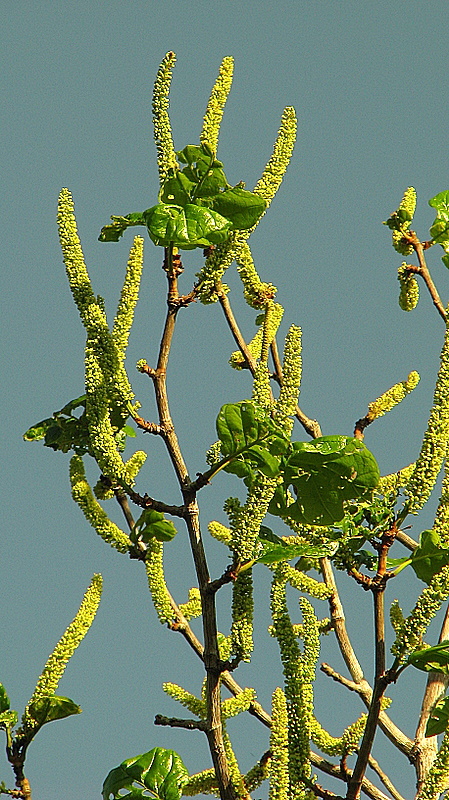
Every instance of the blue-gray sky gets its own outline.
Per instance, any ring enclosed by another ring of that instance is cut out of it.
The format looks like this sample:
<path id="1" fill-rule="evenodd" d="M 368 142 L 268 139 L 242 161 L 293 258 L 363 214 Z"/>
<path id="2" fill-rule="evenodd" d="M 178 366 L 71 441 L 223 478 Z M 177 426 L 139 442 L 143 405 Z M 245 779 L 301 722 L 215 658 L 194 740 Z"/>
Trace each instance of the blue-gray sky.
<path id="1" fill-rule="evenodd" d="M 415 459 L 431 403 L 444 326 L 424 291 L 416 312 L 405 314 L 398 307 L 397 269 L 402 259 L 391 247 L 389 231 L 381 224 L 396 207 L 407 185 L 417 187 L 416 229 L 424 239 L 434 216 L 427 199 L 448 187 L 448 3 L 279 0 L 275 4 L 222 0 L 216 5 L 202 1 L 67 2 L 33 1 L 2 4 L 3 209 L 1 214 L 3 263 L 3 445 L 2 645 L 0 678 L 19 712 L 28 699 L 46 657 L 75 612 L 93 572 L 101 571 L 106 584 L 97 620 L 67 669 L 59 691 L 82 705 L 83 715 L 45 727 L 31 747 L 26 768 L 36 797 L 75 799 L 99 796 L 104 776 L 122 760 L 158 745 L 176 748 L 192 772 L 210 765 L 202 735 L 153 727 L 154 713 L 179 714 L 179 709 L 161 691 L 161 680 L 172 680 L 197 693 L 202 672 L 182 639 L 160 627 L 148 597 L 143 568 L 106 547 L 91 531 L 69 494 L 67 456 L 22 441 L 22 431 L 83 392 L 83 332 L 67 286 L 56 231 L 56 200 L 63 185 L 73 193 L 81 239 L 95 290 L 104 296 L 112 318 L 132 237 L 129 232 L 117 245 L 98 243 L 98 232 L 112 214 L 143 210 L 156 202 L 158 184 L 151 130 L 151 92 L 157 67 L 168 49 L 178 54 L 172 87 L 171 112 L 176 148 L 197 141 L 209 92 L 223 56 L 235 56 L 235 78 L 222 126 L 219 153 L 230 181 L 254 186 L 269 156 L 284 106 L 295 105 L 299 121 L 297 145 L 284 185 L 251 242 L 260 276 L 277 284 L 285 312 L 283 334 L 292 321 L 303 328 L 304 368 L 301 403 L 306 412 L 320 421 L 324 433 L 349 433 L 372 399 L 416 368 L 422 382 L 404 404 L 369 430 L 366 439 L 384 474 Z M 172 409 L 192 475 L 204 468 L 204 452 L 214 439 L 214 419 L 221 404 L 245 398 L 251 390 L 248 375 L 231 372 L 226 361 L 234 347 L 218 307 L 194 305 L 181 315 L 171 363 Z M 147 241 L 142 294 L 127 363 L 146 417 L 155 413 L 150 384 L 133 371 L 138 357 L 154 363 L 164 310 L 161 253 Z M 266 635 L 268 578 L 262 568 L 257 573 L 257 643 L 260 650 L 253 667 L 242 666 L 237 676 L 242 684 L 255 686 L 265 707 L 280 677 L 276 648 Z M 322 679 L 317 707 L 323 718 L 335 701 L 330 731 L 336 735 L 362 711 L 356 700 Z M 180 501 L 161 446 L 146 438 L 155 472 L 146 469 L 144 490 L 171 503 Z M 172 589 L 181 602 L 194 579 L 183 532 L 167 550 L 167 570 Z M 267 749 L 266 731 L 254 720 L 238 720 L 231 726 L 245 770 Z M 363 663 L 371 677 L 369 596 L 359 594 L 342 575 L 342 591 L 358 609 L 350 630 L 361 643 Z M 237 480 L 226 476 L 204 491 L 202 519 L 225 519 L 221 509 L 225 496 L 240 492 Z M 411 736 L 419 698 L 393 704 L 392 715 Z M 242 306 L 238 279 L 228 276 L 246 338 L 253 336 L 254 315 Z M 430 251 L 429 262 L 445 303 L 447 299 L 447 273 L 437 252 Z M 389 595 L 410 604 L 418 584 L 399 577 Z M 404 795 L 413 793 L 413 774 L 401 782 L 408 765 L 400 757 L 392 763 Z M 200 264 L 198 253 L 187 254 L 183 286 L 187 291 Z M 225 568 L 228 556 L 212 545 L 211 566 L 214 577 Z M 432 508 L 412 530 L 415 536 L 432 521 Z M 341 663 L 326 643 L 324 657 L 340 669 Z M 357 629 L 360 608 L 367 612 L 363 635 Z M 379 733 L 379 759 L 391 763 Z M 226 588 L 219 624 L 226 629 Z M 5 761 L 0 778 L 12 784 Z M 407 678 L 410 692 L 424 680 Z"/>

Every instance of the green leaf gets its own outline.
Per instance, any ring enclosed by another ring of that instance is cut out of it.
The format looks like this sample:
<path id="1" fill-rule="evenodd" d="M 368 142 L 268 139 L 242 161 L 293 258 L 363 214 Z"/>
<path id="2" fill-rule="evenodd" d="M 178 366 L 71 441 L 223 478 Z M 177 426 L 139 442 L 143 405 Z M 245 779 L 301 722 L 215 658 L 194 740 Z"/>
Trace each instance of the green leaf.
<path id="1" fill-rule="evenodd" d="M 172 540 L 177 533 L 177 530 L 172 522 L 165 519 L 163 513 L 150 509 L 146 509 L 142 514 L 134 526 L 130 534 L 130 538 L 133 543 L 140 541 L 148 543 L 150 539 L 155 539 L 161 542 L 166 542 Z"/>
<path id="2" fill-rule="evenodd" d="M 278 545 L 265 550 L 261 556 L 254 560 L 254 563 L 261 563 L 269 565 L 282 561 L 305 557 L 317 559 L 315 558 L 332 557 L 338 548 L 338 543 L 334 542 L 326 542 L 319 546 L 312 546 L 305 544 L 290 544 L 282 543 L 282 546 Z"/>
<path id="3" fill-rule="evenodd" d="M 447 253 L 449 250 L 449 191 L 444 191 L 429 200 L 429 205 L 437 210 L 437 215 L 430 229 L 430 235 L 435 242 L 441 244 Z"/>
<path id="4" fill-rule="evenodd" d="M 274 477 L 279 474 L 279 468 L 281 457 L 286 450 L 289 444 L 282 431 L 277 428 L 265 410 L 252 401 L 244 401 L 237 403 L 223 405 L 217 417 L 216 424 L 217 433 L 221 443 L 221 451 L 224 457 L 230 461 L 222 467 L 228 472 L 234 473 L 241 477 L 246 477 L 256 468 L 269 477 Z"/>
<path id="5" fill-rule="evenodd" d="M 125 216 L 111 216 L 113 223 L 102 228 L 98 239 L 103 242 L 118 242 L 126 229 L 131 226 L 141 225 L 145 225 L 145 221 L 141 213 L 133 213 Z"/>
<path id="6" fill-rule="evenodd" d="M 261 197 L 238 186 L 219 193 L 213 199 L 212 204 L 212 208 L 226 218 L 231 220 L 233 229 L 244 230 L 251 228 L 258 220 L 265 210 L 266 206 L 266 201 Z"/>
<path id="7" fill-rule="evenodd" d="M 281 538 L 278 536 L 269 528 L 261 524 L 259 532 L 259 539 L 263 541 L 268 541 L 283 547 L 288 547 L 287 543 Z"/>
<path id="8" fill-rule="evenodd" d="M 70 699 L 66 697 L 53 695 L 47 695 L 39 698 L 29 705 L 28 710 L 31 717 L 41 726 L 46 723 L 73 715 L 81 713 L 82 709 Z"/>
<path id="9" fill-rule="evenodd" d="M 415 667 L 423 671 L 429 672 L 434 671 L 449 675 L 449 640 L 445 640 L 435 646 L 426 648 L 422 650 L 416 651 L 410 655 L 406 663 Z"/>
<path id="10" fill-rule="evenodd" d="M 177 171 L 174 175 L 170 176 L 165 182 L 162 188 L 159 198 L 162 203 L 175 204 L 185 208 L 186 204 L 191 202 L 191 196 L 195 188 L 196 184 L 188 179 L 186 175 L 181 171 Z"/>
<path id="11" fill-rule="evenodd" d="M 180 757 L 176 752 L 162 748 L 155 748 L 146 753 L 124 761 L 117 767 L 110 771 L 104 782 L 102 792 L 103 800 L 115 800 L 124 796 L 119 791 L 126 789 L 132 792 L 124 797 L 148 797 L 148 790 L 156 800 L 179 800 L 182 793 L 182 787 L 188 778 L 188 772 Z"/>
<path id="12" fill-rule="evenodd" d="M 10 706 L 10 701 L 7 693 L 4 686 L 0 683 L 0 713 L 4 713 L 2 712 L 9 710 Z"/>
<path id="13" fill-rule="evenodd" d="M 426 530 L 421 533 L 418 548 L 416 548 L 411 557 L 411 565 L 419 579 L 428 584 L 429 584 L 434 575 L 438 573 L 443 567 L 449 564 L 449 549 L 442 547 L 440 538 L 438 533 L 432 530 Z"/>
<path id="14" fill-rule="evenodd" d="M 211 244 L 218 244 L 227 240 L 232 226 L 231 222 L 216 212 L 203 206 L 190 203 L 183 208 L 179 205 L 160 203 L 144 212 L 144 216 L 150 237 L 155 244 L 166 247 L 172 244 L 182 249 L 193 249 L 197 247 L 207 247 Z"/>
<path id="15" fill-rule="evenodd" d="M 449 724 L 449 697 L 446 697 L 445 699 L 437 703 L 432 710 L 426 726 L 425 734 L 427 738 L 445 732 Z"/>
<path id="16" fill-rule="evenodd" d="M 335 435 L 317 438 L 310 442 L 293 442 L 294 451 L 286 461 L 284 477 L 284 492 L 292 485 L 296 496 L 295 502 L 287 506 L 286 498 L 281 504 L 278 497 L 278 507 L 274 512 L 304 524 L 321 525 L 330 525 L 341 521 L 344 515 L 343 501 L 364 497 L 377 486 L 380 475 L 378 466 L 374 457 L 361 441 L 355 438 Z M 271 514 L 276 507 L 274 503 L 270 508 Z"/>

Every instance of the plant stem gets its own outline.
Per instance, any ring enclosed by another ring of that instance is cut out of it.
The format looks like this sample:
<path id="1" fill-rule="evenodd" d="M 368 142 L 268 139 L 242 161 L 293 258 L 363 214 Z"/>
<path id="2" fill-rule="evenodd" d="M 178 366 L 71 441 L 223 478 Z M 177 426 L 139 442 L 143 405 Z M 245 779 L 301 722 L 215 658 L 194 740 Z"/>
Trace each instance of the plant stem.
<path id="1" fill-rule="evenodd" d="M 429 271 L 426 262 L 424 254 L 425 245 L 421 242 L 414 231 L 410 231 L 407 238 L 412 245 L 417 255 L 419 263 L 419 268 L 413 268 L 411 271 L 415 272 L 422 277 L 427 287 L 433 302 L 440 315 L 446 323 L 446 311 Z"/>
<path id="2" fill-rule="evenodd" d="M 235 791 L 231 780 L 224 747 L 221 716 L 220 675 L 220 659 L 218 646 L 215 601 L 215 593 L 209 591 L 210 578 L 204 549 L 199 521 L 199 511 L 196 499 L 196 492 L 191 490 L 187 467 L 183 458 L 169 409 L 166 381 L 166 376 L 171 345 L 174 333 L 177 313 L 180 307 L 177 280 L 182 268 L 179 258 L 169 247 L 165 252 L 164 268 L 168 278 L 167 314 L 160 345 L 157 367 L 149 372 L 153 380 L 160 424 L 172 464 L 178 479 L 183 496 L 185 513 L 184 517 L 188 531 L 190 542 L 201 598 L 204 641 L 204 653 L 203 658 L 206 671 L 206 698 L 207 712 L 206 733 L 222 800 L 235 800 Z"/>

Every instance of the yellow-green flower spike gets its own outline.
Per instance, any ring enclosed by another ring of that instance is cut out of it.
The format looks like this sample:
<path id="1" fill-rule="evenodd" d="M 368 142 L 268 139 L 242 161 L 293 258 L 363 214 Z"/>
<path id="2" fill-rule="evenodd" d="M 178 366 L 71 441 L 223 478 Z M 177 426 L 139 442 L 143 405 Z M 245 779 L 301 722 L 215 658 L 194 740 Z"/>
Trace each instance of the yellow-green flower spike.
<path id="1" fill-rule="evenodd" d="M 324 753 L 331 756 L 341 756 L 353 752 L 357 747 L 360 739 L 364 732 L 367 716 L 366 714 L 362 714 L 356 721 L 347 727 L 341 737 L 334 737 L 325 730 L 314 717 L 311 723 L 311 737 L 314 744 Z"/>
<path id="2" fill-rule="evenodd" d="M 119 358 L 123 362 L 128 342 L 130 329 L 133 321 L 135 308 L 138 298 L 143 265 L 143 253 L 144 241 L 142 237 L 136 236 L 130 251 L 125 278 L 111 335 L 114 342 L 117 348 Z"/>
<path id="3" fill-rule="evenodd" d="M 262 175 L 254 188 L 254 192 L 265 199 L 268 207 L 279 188 L 291 158 L 296 138 L 297 122 L 295 111 L 293 107 L 286 107 L 283 113 L 279 130 L 275 141 L 272 155 L 267 163 Z"/>
<path id="4" fill-rule="evenodd" d="M 248 800 L 248 792 L 236 757 L 228 734 L 227 733 L 225 724 L 223 721 L 223 742 L 231 780 L 237 800 Z"/>
<path id="5" fill-rule="evenodd" d="M 163 564 L 163 544 L 155 539 L 151 539 L 148 543 L 148 549 L 146 554 L 145 565 L 149 589 L 153 604 L 161 624 L 171 625 L 174 617 L 174 612 L 171 603 L 170 596 L 166 585 Z"/>
<path id="6" fill-rule="evenodd" d="M 217 521 L 213 521 L 208 524 L 208 529 L 210 534 L 219 541 L 229 546 L 231 545 L 232 537 L 231 529 L 225 526 Z"/>
<path id="7" fill-rule="evenodd" d="M 289 778 L 288 765 L 289 761 L 288 742 L 288 719 L 287 704 L 284 692 L 279 686 L 273 693 L 272 698 L 272 723 L 270 735 L 270 749 L 272 756 L 269 766 L 270 789 L 269 790 L 269 800 L 288 800 L 289 796 Z"/>
<path id="8" fill-rule="evenodd" d="M 270 383 L 270 374 L 266 362 L 264 361 L 257 365 L 255 370 L 253 384 L 252 399 L 259 405 L 269 411 L 272 406 L 272 399 Z"/>
<path id="9" fill-rule="evenodd" d="M 402 610 L 397 599 L 394 599 L 390 607 L 390 621 L 393 628 L 398 638 L 400 638 L 404 623 L 404 618 Z"/>
<path id="10" fill-rule="evenodd" d="M 442 545 L 446 548 L 449 544 L 449 464 L 447 458 L 445 461 L 444 476 L 441 489 L 441 494 L 437 510 L 433 527 L 434 531 L 439 534 Z"/>
<path id="11" fill-rule="evenodd" d="M 240 692 L 235 696 L 222 701 L 221 707 L 223 718 L 229 718 L 235 716 L 248 710 L 253 702 L 256 700 L 256 691 L 252 688 L 246 688 L 241 692 Z"/>
<path id="12" fill-rule="evenodd" d="M 448 788 L 449 768 L 449 733 L 446 731 L 438 753 L 428 773 L 421 789 L 416 796 L 416 800 L 436 800 L 443 796 L 444 790 Z"/>
<path id="13" fill-rule="evenodd" d="M 182 786 L 182 796 L 196 796 L 202 794 L 214 794 L 219 795 L 217 778 L 213 769 L 207 769 L 202 772 L 190 775 L 187 781 Z"/>
<path id="14" fill-rule="evenodd" d="M 189 589 L 187 602 L 179 605 L 179 610 L 187 620 L 201 616 L 202 612 L 201 599 L 199 589 L 195 587 Z"/>
<path id="15" fill-rule="evenodd" d="M 407 655 L 421 645 L 422 638 L 430 623 L 449 596 L 449 567 L 445 566 L 432 579 L 429 585 L 423 590 L 410 614 L 398 629 L 396 639 L 391 649 L 392 654 L 405 662 Z"/>
<path id="16" fill-rule="evenodd" d="M 293 426 L 293 421 L 291 418 L 295 413 L 299 395 L 302 370 L 302 360 L 301 358 L 302 346 L 301 342 L 302 332 L 300 327 L 293 325 L 289 328 L 285 341 L 283 363 L 283 378 L 282 383 L 276 403 L 276 420 L 282 423 L 288 433 L 290 433 Z"/>
<path id="17" fill-rule="evenodd" d="M 251 570 L 247 570 L 238 576 L 232 587 L 232 623 L 231 630 L 232 650 L 234 654 L 238 656 L 240 660 L 247 662 L 251 661 L 251 655 L 254 648 L 253 637 L 253 614 L 254 610 L 253 591 L 253 582 Z"/>
<path id="18" fill-rule="evenodd" d="M 131 542 L 127 534 L 123 531 L 113 522 L 108 517 L 104 510 L 95 499 L 86 478 L 83 461 L 80 456 L 75 455 L 71 458 L 70 465 L 70 479 L 73 498 L 83 513 L 86 519 L 102 539 L 120 552 L 125 553 L 129 552 Z"/>
<path id="19" fill-rule="evenodd" d="M 449 435 L 449 325 L 446 329 L 445 338 L 440 358 L 440 365 L 434 393 L 434 402 L 430 414 L 427 429 L 424 435 L 422 446 L 414 470 L 406 487 L 406 493 L 409 498 L 408 505 L 410 513 L 414 513 L 420 510 L 428 499 L 434 487 L 446 454 Z"/>
<path id="20" fill-rule="evenodd" d="M 263 309 L 267 301 L 273 299 L 277 291 L 276 287 L 272 283 L 262 282 L 256 270 L 249 245 L 244 241 L 236 258 L 237 269 L 243 284 L 245 301 L 252 307 L 258 310 Z"/>
<path id="21" fill-rule="evenodd" d="M 259 788 L 265 779 L 266 780 L 269 776 L 269 765 L 271 758 L 270 753 L 265 753 L 263 757 L 244 775 L 244 783 L 247 789 L 248 793 L 252 792 Z"/>
<path id="22" fill-rule="evenodd" d="M 102 589 L 102 576 L 95 573 L 85 594 L 77 614 L 66 630 L 49 657 L 39 678 L 34 691 L 26 707 L 22 721 L 24 728 L 33 729 L 37 724 L 29 714 L 29 706 L 38 699 L 55 693 L 69 660 L 88 631 L 94 619 L 100 602 Z"/>
<path id="23" fill-rule="evenodd" d="M 407 311 L 411 311 L 417 306 L 419 299 L 419 286 L 414 274 L 409 271 L 405 262 L 398 268 L 398 279 L 400 284 L 399 305 L 402 310 Z"/>
<path id="24" fill-rule="evenodd" d="M 169 114 L 169 94 L 173 69 L 177 58 L 174 53 L 170 51 L 165 56 L 158 70 L 154 86 L 152 107 L 153 113 L 153 128 L 156 147 L 160 184 L 162 185 L 166 179 L 169 170 L 178 167 L 174 148 L 172 132 Z"/>
<path id="25" fill-rule="evenodd" d="M 228 56 L 223 59 L 220 67 L 217 79 L 212 89 L 204 117 L 203 127 L 200 136 L 200 142 L 209 146 L 214 153 L 217 153 L 219 132 L 225 104 L 231 88 L 233 75 L 234 61 L 232 57 Z"/>
<path id="26" fill-rule="evenodd" d="M 389 493 L 398 491 L 402 487 L 406 486 L 415 468 L 415 462 L 414 462 L 395 473 L 391 473 L 385 476 L 381 476 L 379 480 L 378 489 L 379 492 L 384 495 L 388 495 Z"/>
<path id="27" fill-rule="evenodd" d="M 416 206 L 416 192 L 413 187 L 409 187 L 405 192 L 397 211 L 394 212 L 386 223 L 392 229 L 392 243 L 395 250 L 404 255 L 410 255 L 413 251 L 413 246 L 406 241 L 407 234 L 409 233 L 411 221 L 412 221 Z"/>
<path id="28" fill-rule="evenodd" d="M 68 189 L 64 187 L 59 194 L 57 219 L 60 242 L 69 283 L 72 293 L 83 323 L 85 324 L 85 313 L 91 304 L 97 305 L 97 300 L 94 294 L 86 266 L 77 230 L 72 196 Z"/>
<path id="29" fill-rule="evenodd" d="M 169 682 L 165 682 L 162 686 L 164 692 L 177 701 L 191 712 L 203 720 L 207 713 L 204 701 L 176 684 Z"/>
<path id="30" fill-rule="evenodd" d="M 125 471 L 128 485 L 134 485 L 135 479 L 140 470 L 145 462 L 148 454 L 144 451 L 136 451 L 125 463 Z"/>
<path id="31" fill-rule="evenodd" d="M 368 419 L 372 421 L 382 416 L 390 411 L 406 397 L 419 383 L 420 377 L 416 371 L 411 371 L 408 376 L 407 379 L 394 385 L 375 400 L 368 404 Z"/>

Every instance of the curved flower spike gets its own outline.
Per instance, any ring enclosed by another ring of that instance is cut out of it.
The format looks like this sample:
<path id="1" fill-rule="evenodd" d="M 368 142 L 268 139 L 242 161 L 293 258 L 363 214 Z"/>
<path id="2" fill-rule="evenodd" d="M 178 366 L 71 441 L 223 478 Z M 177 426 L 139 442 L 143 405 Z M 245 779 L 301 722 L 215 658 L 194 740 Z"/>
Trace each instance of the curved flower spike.
<path id="1" fill-rule="evenodd" d="M 229 56 L 224 58 L 220 66 L 217 79 L 212 89 L 204 117 L 203 127 L 200 136 L 200 142 L 209 146 L 215 154 L 218 148 L 218 141 L 220 126 L 226 101 L 231 88 L 233 75 L 234 61 L 232 57 Z"/>
<path id="2" fill-rule="evenodd" d="M 156 146 L 160 185 L 164 183 L 171 168 L 175 169 L 177 165 L 170 120 L 168 112 L 169 106 L 169 93 L 172 75 L 172 71 L 176 61 L 176 54 L 170 50 L 163 59 L 158 71 L 154 86 L 152 107 L 153 113 L 154 138 Z"/>

